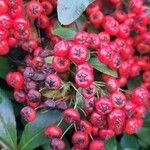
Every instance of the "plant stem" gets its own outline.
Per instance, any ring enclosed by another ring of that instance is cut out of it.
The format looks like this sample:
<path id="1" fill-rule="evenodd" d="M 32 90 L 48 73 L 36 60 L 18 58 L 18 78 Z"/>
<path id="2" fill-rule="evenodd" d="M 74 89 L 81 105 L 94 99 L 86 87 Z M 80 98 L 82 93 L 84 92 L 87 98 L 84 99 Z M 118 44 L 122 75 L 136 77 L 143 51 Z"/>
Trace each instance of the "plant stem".
<path id="1" fill-rule="evenodd" d="M 61 135 L 61 140 L 63 138 L 66 133 L 70 130 L 73 125 L 73 122 L 64 132 L 62 136 Z"/>

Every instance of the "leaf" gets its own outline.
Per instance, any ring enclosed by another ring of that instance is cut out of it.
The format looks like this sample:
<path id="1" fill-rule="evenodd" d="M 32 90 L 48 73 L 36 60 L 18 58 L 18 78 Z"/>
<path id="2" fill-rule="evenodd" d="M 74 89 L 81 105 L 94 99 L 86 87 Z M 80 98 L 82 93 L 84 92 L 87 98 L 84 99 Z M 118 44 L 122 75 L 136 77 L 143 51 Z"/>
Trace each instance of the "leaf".
<path id="1" fill-rule="evenodd" d="M 48 56 L 50 57 L 46 57 L 45 60 L 46 63 L 51 64 L 54 56 Z"/>
<path id="2" fill-rule="evenodd" d="M 128 88 L 131 90 L 132 90 L 141 85 L 142 83 L 142 77 L 139 75 L 133 78 L 130 78 L 127 83 Z"/>
<path id="3" fill-rule="evenodd" d="M 117 142 L 115 137 L 114 137 L 110 139 L 105 142 L 105 144 L 106 150 L 117 150 Z"/>
<path id="4" fill-rule="evenodd" d="M 137 134 L 137 135 L 139 138 L 140 139 L 146 144 L 149 146 L 150 146 L 150 127 L 147 127 L 143 126 Z"/>
<path id="5" fill-rule="evenodd" d="M 90 65 L 91 63 L 95 69 L 103 73 L 107 74 L 111 76 L 117 77 L 118 76 L 116 71 L 114 71 L 108 68 L 105 64 L 101 63 L 100 62 L 96 57 L 91 57 L 89 61 Z"/>
<path id="6" fill-rule="evenodd" d="M 61 117 L 61 113 L 57 111 L 49 111 L 45 113 L 42 113 L 42 112 L 38 114 L 37 121 L 36 119 L 33 123 L 29 123 L 26 125 L 21 138 L 19 145 L 19 150 L 32 150 L 41 145 L 45 144 L 47 142 L 47 138 L 44 135 L 44 130 L 49 124 L 53 124 L 57 122 Z"/>
<path id="7" fill-rule="evenodd" d="M 138 142 L 138 138 L 136 136 L 132 135 L 124 134 L 122 138 L 121 139 L 121 145 L 123 149 L 129 148 L 130 149 L 134 149 L 138 150 L 140 147 Z"/>
<path id="8" fill-rule="evenodd" d="M 16 123 L 13 109 L 11 102 L 3 91 L 3 90 L 0 89 L 0 138 L 2 138 L 6 143 L 10 145 L 10 147 L 14 150 L 16 149 L 17 139 L 16 127 Z"/>
<path id="9" fill-rule="evenodd" d="M 80 30 L 81 32 L 82 26 L 83 28 L 84 21 L 87 21 L 87 17 L 83 14 L 76 20 L 75 19 L 76 26 L 79 32 Z"/>
<path id="10" fill-rule="evenodd" d="M 58 36 L 62 38 L 62 39 L 69 40 L 73 40 L 74 37 L 77 32 L 77 31 L 72 28 L 62 27 L 62 26 L 58 28 L 55 28 L 53 32 L 53 33 Z"/>
<path id="11" fill-rule="evenodd" d="M 4 79 L 5 79 L 6 74 L 10 71 L 13 70 L 14 66 L 13 65 L 9 63 L 9 61 L 7 57 L 4 57 L 0 56 L 0 77 Z"/>
<path id="12" fill-rule="evenodd" d="M 70 24 L 71 23 L 77 19 L 84 11 L 88 5 L 94 1 L 95 0 L 58 0 L 57 6 L 58 20 L 59 20 L 61 24 L 66 25 Z"/>
<path id="13" fill-rule="evenodd" d="M 59 90 L 49 90 L 47 89 L 42 91 L 42 95 L 45 97 L 50 98 L 61 98 L 65 96 L 67 92 L 70 88 L 70 84 L 68 83 L 64 83 L 63 87 Z"/>
<path id="14" fill-rule="evenodd" d="M 81 89 L 78 89 L 78 92 L 76 92 L 76 101 L 78 101 L 78 104 L 81 108 L 83 106 L 84 100 L 82 95 L 81 94 Z"/>

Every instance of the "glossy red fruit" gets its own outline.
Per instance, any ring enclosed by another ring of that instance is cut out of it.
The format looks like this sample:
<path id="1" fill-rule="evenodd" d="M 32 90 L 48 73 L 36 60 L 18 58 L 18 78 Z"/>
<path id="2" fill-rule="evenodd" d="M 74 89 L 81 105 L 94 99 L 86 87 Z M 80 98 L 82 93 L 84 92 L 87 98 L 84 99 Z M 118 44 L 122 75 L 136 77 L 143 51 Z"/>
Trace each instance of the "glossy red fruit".
<path id="1" fill-rule="evenodd" d="M 12 47 L 17 43 L 17 39 L 16 39 L 13 37 L 9 37 L 7 40 L 9 46 Z"/>
<path id="2" fill-rule="evenodd" d="M 61 81 L 59 77 L 55 74 L 51 74 L 47 75 L 45 82 L 45 86 L 50 89 L 57 90 L 61 87 Z"/>
<path id="3" fill-rule="evenodd" d="M 144 118 L 145 116 L 147 111 L 146 107 L 141 105 L 142 106 L 137 106 L 135 110 L 135 112 L 133 116 L 136 118 Z"/>
<path id="4" fill-rule="evenodd" d="M 113 18 L 114 17 L 108 17 L 110 18 L 106 18 L 104 22 L 103 26 L 105 30 L 108 34 L 113 35 L 113 36 L 118 34 L 119 29 L 119 25 L 118 21 Z"/>
<path id="5" fill-rule="evenodd" d="M 109 0 L 114 4 L 119 4 L 121 1 L 122 0 Z"/>
<path id="6" fill-rule="evenodd" d="M 8 7 L 4 0 L 0 0 L 0 15 L 3 14 L 7 13 L 8 9 Z"/>
<path id="7" fill-rule="evenodd" d="M 21 17 L 16 19 L 15 18 L 13 26 L 16 31 L 21 32 L 22 32 L 29 29 L 29 24 L 28 20 L 24 19 L 26 18 Z"/>
<path id="8" fill-rule="evenodd" d="M 102 97 L 96 100 L 96 111 L 100 114 L 104 115 L 110 113 L 112 111 L 113 105 L 111 99 L 110 99 L 107 97 Z"/>
<path id="9" fill-rule="evenodd" d="M 94 33 L 90 33 L 89 36 L 89 47 L 95 49 L 99 48 L 100 46 L 100 40 L 98 35 Z"/>
<path id="10" fill-rule="evenodd" d="M 126 38 L 130 36 L 130 27 L 124 23 L 119 25 L 119 30 L 118 34 L 120 35 L 117 35 L 121 38 Z"/>
<path id="11" fill-rule="evenodd" d="M 70 60 L 64 57 L 60 57 L 54 56 L 53 60 L 52 61 L 52 67 L 58 72 L 64 72 L 68 71 L 68 70 L 70 66 Z"/>
<path id="12" fill-rule="evenodd" d="M 83 31 L 79 32 L 75 35 L 74 40 L 74 41 L 76 44 L 80 44 L 85 46 L 88 47 L 89 46 L 89 42 L 90 38 L 89 40 L 89 34 L 87 32 Z"/>
<path id="13" fill-rule="evenodd" d="M 150 96 L 148 90 L 146 88 L 142 87 L 139 87 L 135 89 L 134 90 L 132 93 L 132 98 L 133 102 L 137 105 L 141 105 L 148 106 Z"/>
<path id="14" fill-rule="evenodd" d="M 69 47 L 67 42 L 65 41 L 61 41 L 57 43 L 54 48 L 54 55 L 61 57 L 67 56 L 69 51 Z"/>
<path id="15" fill-rule="evenodd" d="M 80 148 L 86 148 L 88 146 L 89 142 L 89 138 L 87 134 L 85 132 L 77 131 L 77 133 L 76 131 L 72 137 L 72 143 L 73 143 L 75 147 Z"/>
<path id="16" fill-rule="evenodd" d="M 141 69 L 141 68 L 137 63 L 133 63 L 132 65 L 131 63 L 130 70 L 129 76 L 131 77 L 134 77 L 138 75 L 140 73 Z"/>
<path id="17" fill-rule="evenodd" d="M 45 132 L 45 135 L 49 138 L 60 138 L 62 135 L 62 129 L 56 125 L 52 125 L 54 124 L 50 125 L 46 128 L 44 134 Z"/>
<path id="18" fill-rule="evenodd" d="M 81 64 L 87 61 L 88 57 L 88 52 L 87 48 L 81 45 L 78 45 L 76 44 L 72 46 L 69 52 L 69 56 L 70 60 L 78 64 Z"/>
<path id="19" fill-rule="evenodd" d="M 128 77 L 130 70 L 130 65 L 127 61 L 123 61 L 119 69 L 119 74 L 122 76 Z"/>
<path id="20" fill-rule="evenodd" d="M 65 143 L 62 139 L 58 138 L 52 138 L 50 142 L 52 142 L 50 144 L 52 149 L 55 150 L 65 150 L 66 145 L 65 144 Z"/>
<path id="21" fill-rule="evenodd" d="M 93 112 L 95 107 L 95 102 L 96 98 L 94 97 L 85 99 L 84 100 L 83 108 L 86 113 L 89 114 Z"/>
<path id="22" fill-rule="evenodd" d="M 121 92 L 116 92 L 112 94 L 111 97 L 113 105 L 115 108 L 121 108 L 125 106 L 126 104 L 126 99 L 125 95 Z"/>
<path id="23" fill-rule="evenodd" d="M 90 121 L 92 124 L 93 125 L 96 127 L 101 128 L 105 127 L 107 123 L 107 120 L 105 115 L 99 114 L 97 112 L 93 112 L 91 115 Z"/>
<path id="24" fill-rule="evenodd" d="M 150 70 L 146 71 L 145 71 L 142 76 L 143 81 L 149 83 L 150 83 Z"/>
<path id="25" fill-rule="evenodd" d="M 103 141 L 98 140 L 94 140 L 90 143 L 89 148 L 89 150 L 105 150 L 105 145 Z"/>
<path id="26" fill-rule="evenodd" d="M 139 13 L 141 12 L 141 8 L 143 4 L 143 1 L 141 0 L 132 0 L 130 1 L 128 6 L 131 11 L 138 14 Z"/>
<path id="27" fill-rule="evenodd" d="M 131 118 L 126 121 L 125 132 L 128 134 L 134 134 L 138 132 L 142 126 L 143 125 L 143 121 L 144 120 L 135 118 Z"/>
<path id="28" fill-rule="evenodd" d="M 6 40 L 8 38 L 9 32 L 6 30 L 0 30 L 0 40 Z"/>
<path id="29" fill-rule="evenodd" d="M 114 78 L 109 78 L 106 82 L 106 88 L 109 93 L 113 93 L 117 91 L 118 91 L 119 85 L 116 79 Z"/>
<path id="30" fill-rule="evenodd" d="M 124 106 L 124 110 L 125 112 L 127 117 L 130 118 L 132 117 L 136 110 L 136 106 L 137 107 L 132 101 L 128 100 L 126 103 L 125 108 Z"/>
<path id="31" fill-rule="evenodd" d="M 9 14 L 11 17 L 12 18 L 18 18 L 22 16 L 23 14 L 23 6 L 19 5 L 17 6 L 16 6 L 9 8 Z"/>
<path id="32" fill-rule="evenodd" d="M 94 77 L 92 73 L 85 71 L 87 70 L 81 69 L 83 70 L 80 70 L 76 73 L 75 78 L 76 83 L 79 87 L 83 88 L 87 88 L 91 85 L 94 80 Z"/>
<path id="33" fill-rule="evenodd" d="M 104 32 L 100 32 L 98 35 L 101 43 L 102 42 L 105 43 L 106 41 L 106 43 L 110 41 L 110 35 L 108 33 Z"/>
<path id="34" fill-rule="evenodd" d="M 21 103 L 25 102 L 27 98 L 26 94 L 24 90 L 15 90 L 14 93 L 14 97 L 17 102 Z"/>
<path id="35" fill-rule="evenodd" d="M 127 14 L 122 10 L 118 10 L 118 8 L 115 12 L 115 19 L 120 22 L 124 22 L 127 17 Z"/>
<path id="36" fill-rule="evenodd" d="M 39 17 L 41 14 L 43 10 L 42 6 L 39 2 L 33 1 L 29 2 L 28 1 L 26 8 L 26 12 L 28 16 L 34 19 Z"/>
<path id="37" fill-rule="evenodd" d="M 87 99 L 94 97 L 94 95 L 95 95 L 97 91 L 97 87 L 93 84 L 92 84 L 87 88 L 82 89 L 82 92 L 81 93 L 83 96 L 84 97 Z"/>
<path id="38" fill-rule="evenodd" d="M 100 9 L 99 5 L 95 2 L 91 3 L 86 9 L 86 13 L 89 15 L 94 12 L 100 11 L 98 10 Z"/>
<path id="39" fill-rule="evenodd" d="M 6 4 L 10 7 L 14 7 L 20 5 L 22 5 L 22 2 L 24 1 L 20 0 L 5 0 Z"/>
<path id="40" fill-rule="evenodd" d="M 108 64 L 112 57 L 112 53 L 113 54 L 111 49 L 108 45 L 106 46 L 105 46 L 99 49 L 98 54 L 98 58 L 101 63 Z"/>
<path id="41" fill-rule="evenodd" d="M 95 12 L 92 12 L 89 17 L 90 22 L 92 23 L 95 28 L 99 28 L 103 21 L 104 17 L 103 13 L 99 10 Z"/>
<path id="42" fill-rule="evenodd" d="M 11 28 L 12 26 L 13 21 L 11 19 L 9 15 L 5 14 L 4 15 L 0 15 L 0 29 L 5 29 L 6 30 Z"/>
<path id="43" fill-rule="evenodd" d="M 50 3 L 52 2 L 50 2 L 46 0 L 47 1 L 42 1 L 41 4 L 43 8 L 43 13 L 46 15 L 50 15 L 52 13 L 53 9 L 53 5 Z"/>
<path id="44" fill-rule="evenodd" d="M 34 111 L 35 110 L 28 106 L 24 107 L 23 107 L 20 112 L 21 115 L 24 120 L 28 122 L 32 122 L 36 119 L 37 115 L 36 117 L 36 112 Z"/>
<path id="45" fill-rule="evenodd" d="M 37 19 L 37 26 L 43 29 L 46 29 L 49 25 L 49 18 L 45 15 L 41 14 L 43 15 L 39 15 L 41 16 Z"/>
<path id="46" fill-rule="evenodd" d="M 9 85 L 16 89 L 22 89 L 24 85 L 24 79 L 23 75 L 19 72 L 11 72 L 13 73 L 9 73 L 6 77 L 6 80 L 8 84 Z"/>
<path id="47" fill-rule="evenodd" d="M 115 133 L 117 135 L 122 133 L 124 125 L 125 125 L 125 112 L 123 110 L 119 109 L 114 109 L 108 116 L 108 120 L 109 128 L 113 130 Z"/>
<path id="48" fill-rule="evenodd" d="M 79 121 L 78 126 L 79 130 L 88 134 L 90 134 L 92 131 L 92 127 L 91 123 L 86 120 L 80 120 L 80 123 Z"/>
<path id="49" fill-rule="evenodd" d="M 0 41 L 0 55 L 5 55 L 9 53 L 9 46 L 7 42 L 8 41 L 2 40 L 4 41 Z"/>
<path id="50" fill-rule="evenodd" d="M 80 121 L 80 113 L 78 112 L 79 111 L 73 108 L 69 108 L 65 110 L 63 116 L 64 121 L 67 123 L 71 124 L 71 123 Z"/>
<path id="51" fill-rule="evenodd" d="M 91 73 L 93 73 L 93 66 L 92 65 L 87 63 L 82 63 L 84 64 L 77 65 L 77 73 L 79 70 L 83 70 L 82 69 L 87 71 Z"/>
<path id="52" fill-rule="evenodd" d="M 103 140 L 107 140 L 111 138 L 115 135 L 115 132 L 111 129 L 101 129 L 99 132 L 99 137 L 103 139 Z"/>

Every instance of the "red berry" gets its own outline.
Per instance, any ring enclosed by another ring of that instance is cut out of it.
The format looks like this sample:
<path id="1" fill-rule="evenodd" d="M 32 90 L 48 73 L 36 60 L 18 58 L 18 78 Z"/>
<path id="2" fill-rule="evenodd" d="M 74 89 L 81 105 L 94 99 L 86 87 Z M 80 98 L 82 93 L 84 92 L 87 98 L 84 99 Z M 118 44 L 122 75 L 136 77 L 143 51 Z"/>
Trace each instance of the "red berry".
<path id="1" fill-rule="evenodd" d="M 43 8 L 43 13 L 46 15 L 50 15 L 52 13 L 53 9 L 53 5 L 48 1 L 42 1 L 41 4 Z"/>
<path id="2" fill-rule="evenodd" d="M 11 17 L 12 18 L 18 18 L 22 16 L 23 14 L 23 6 L 19 5 L 17 6 L 11 7 L 9 10 L 9 14 Z"/>
<path id="3" fill-rule="evenodd" d="M 135 118 L 131 118 L 126 121 L 125 132 L 128 134 L 134 134 L 138 132 L 142 126 L 143 125 L 143 121 L 144 120 Z"/>
<path id="4" fill-rule="evenodd" d="M 15 90 L 14 93 L 14 97 L 17 102 L 21 103 L 25 102 L 27 97 L 26 98 L 26 94 L 25 91 L 21 90 Z"/>
<path id="5" fill-rule="evenodd" d="M 93 112 L 91 116 L 90 121 L 95 127 L 101 128 L 105 127 L 107 123 L 106 116 L 105 116 L 101 114 L 96 113 L 98 112 Z"/>
<path id="6" fill-rule="evenodd" d="M 53 60 L 52 61 L 52 65 L 54 69 L 58 72 L 64 72 L 68 71 L 68 70 L 70 66 L 70 60 L 64 57 L 60 57 L 54 56 Z"/>
<path id="7" fill-rule="evenodd" d="M 87 70 L 81 69 L 83 70 L 80 70 L 76 73 L 75 78 L 76 83 L 79 87 L 83 88 L 87 88 L 91 85 L 94 80 L 94 77 L 92 73 L 85 71 Z"/>
<path id="8" fill-rule="evenodd" d="M 9 50 L 9 46 L 7 42 L 8 41 L 2 40 L 4 41 L 0 41 L 0 55 L 4 55 L 8 54 Z"/>
<path id="9" fill-rule="evenodd" d="M 53 150 L 65 150 L 66 145 L 65 144 L 65 143 L 62 139 L 58 138 L 52 138 L 51 141 L 51 143 L 50 143 Z"/>
<path id="10" fill-rule="evenodd" d="M 7 77 L 6 75 L 6 80 L 8 84 L 9 85 L 16 89 L 22 89 L 24 85 L 24 80 L 23 75 L 19 72 L 12 72 L 14 73 L 9 73 Z"/>
<path id="11" fill-rule="evenodd" d="M 113 93 L 117 91 L 119 87 L 119 85 L 116 79 L 114 78 L 109 78 L 106 82 L 106 88 L 109 93 Z"/>
<path id="12" fill-rule="evenodd" d="M 126 102 L 126 98 L 124 94 L 120 92 L 116 92 L 111 95 L 112 102 L 114 106 L 114 107 L 119 108 L 121 108 L 125 106 Z"/>
<path id="13" fill-rule="evenodd" d="M 61 81 L 59 77 L 57 75 L 53 74 L 48 74 L 50 75 L 47 75 L 45 82 L 45 86 L 49 89 L 58 90 L 61 86 Z"/>
<path id="14" fill-rule="evenodd" d="M 64 113 L 63 118 L 65 122 L 71 124 L 71 123 L 80 121 L 80 114 L 77 110 L 72 108 L 68 108 L 68 109 L 64 111 Z"/>
<path id="15" fill-rule="evenodd" d="M 92 125 L 90 124 L 91 123 L 86 120 L 80 120 L 79 125 L 78 123 L 79 129 L 79 130 L 88 134 L 90 134 L 92 131 Z"/>
<path id="16" fill-rule="evenodd" d="M 98 140 L 94 140 L 90 143 L 89 148 L 89 150 L 105 150 L 105 145 L 103 141 Z"/>
<path id="17" fill-rule="evenodd" d="M 84 69 L 82 70 L 87 70 L 88 72 L 93 73 L 93 66 L 87 63 L 82 63 L 84 64 L 77 65 L 77 73 L 78 71 Z"/>
<path id="18" fill-rule="evenodd" d="M 98 35 L 94 33 L 90 33 L 89 36 L 89 40 L 90 38 L 89 43 L 89 47 L 95 49 L 99 48 L 100 46 L 100 40 Z"/>
<path id="19" fill-rule="evenodd" d="M 24 107 L 23 107 L 20 112 L 21 115 L 25 121 L 29 122 L 33 122 L 36 118 L 36 112 L 34 111 L 35 110 L 28 106 Z"/>
<path id="20" fill-rule="evenodd" d="M 45 130 L 45 135 L 49 138 L 60 138 L 62 135 L 62 129 L 56 125 L 49 125 Z"/>
<path id="21" fill-rule="evenodd" d="M 0 15 L 0 29 L 5 29 L 6 30 L 11 28 L 12 27 L 12 23 L 13 23 L 10 17 L 11 16 L 4 14 L 6 15 Z"/>
<path id="22" fill-rule="evenodd" d="M 123 110 L 119 109 L 114 109 L 108 116 L 108 120 L 109 128 L 113 130 L 114 131 L 116 135 L 121 134 L 125 123 L 125 112 Z"/>
<path id="23" fill-rule="evenodd" d="M 134 90 L 132 93 L 132 98 L 133 102 L 137 105 L 141 105 L 148 106 L 149 101 L 148 103 L 150 97 L 149 94 L 148 90 L 146 88 L 142 87 L 139 87 L 135 89 Z"/>
<path id="24" fill-rule="evenodd" d="M 86 148 L 87 147 L 89 142 L 89 138 L 87 134 L 83 132 L 79 131 L 77 131 L 77 133 L 76 131 L 72 137 L 72 143 L 73 143 L 75 147 L 80 148 Z"/>
<path id="25" fill-rule="evenodd" d="M 93 84 L 92 84 L 87 88 L 82 89 L 82 90 L 81 94 L 87 99 L 94 97 L 95 93 L 96 95 L 97 90 L 96 86 Z"/>
<path id="26" fill-rule="evenodd" d="M 68 55 L 69 49 L 68 43 L 65 41 L 61 41 L 57 43 L 54 48 L 54 53 L 56 56 L 63 57 L 67 55 Z"/>
<path id="27" fill-rule="evenodd" d="M 145 106 L 137 106 L 135 110 L 135 112 L 133 116 L 136 118 L 144 118 L 146 114 L 147 110 Z"/>
<path id="28" fill-rule="evenodd" d="M 17 5 L 22 5 L 22 2 L 24 1 L 20 0 L 5 0 L 6 4 L 10 7 L 19 6 Z"/>
<path id="29" fill-rule="evenodd" d="M 108 97 L 102 97 L 96 100 L 96 110 L 99 114 L 103 114 L 104 115 L 110 113 L 112 111 L 113 105 L 111 101 Z"/>
<path id="30" fill-rule="evenodd" d="M 78 64 L 81 64 L 87 61 L 88 57 L 88 52 L 87 48 L 81 45 L 74 44 L 76 45 L 72 46 L 69 52 L 69 56 L 70 60 Z"/>
<path id="31" fill-rule="evenodd" d="M 3 14 L 7 13 L 8 9 L 8 7 L 4 0 L 0 0 L 0 15 Z"/>
<path id="32" fill-rule="evenodd" d="M 101 129 L 99 132 L 100 139 L 101 137 L 103 140 L 107 140 L 111 138 L 115 135 L 114 131 L 111 129 Z"/>
<path id="33" fill-rule="evenodd" d="M 87 32 L 83 31 L 79 32 L 75 35 L 74 40 L 75 43 L 83 45 L 87 47 L 89 46 L 89 42 L 90 38 L 89 40 L 89 34 Z"/>
<path id="34" fill-rule="evenodd" d="M 26 18 L 21 17 L 14 20 L 14 29 L 19 32 L 22 32 L 29 29 L 29 24 L 28 20 L 24 19 Z"/>
<path id="35" fill-rule="evenodd" d="M 28 16 L 34 19 L 34 18 L 38 18 L 41 14 L 43 10 L 43 9 L 40 3 L 35 1 L 30 1 L 32 2 L 28 2 L 26 7 L 26 11 Z"/>

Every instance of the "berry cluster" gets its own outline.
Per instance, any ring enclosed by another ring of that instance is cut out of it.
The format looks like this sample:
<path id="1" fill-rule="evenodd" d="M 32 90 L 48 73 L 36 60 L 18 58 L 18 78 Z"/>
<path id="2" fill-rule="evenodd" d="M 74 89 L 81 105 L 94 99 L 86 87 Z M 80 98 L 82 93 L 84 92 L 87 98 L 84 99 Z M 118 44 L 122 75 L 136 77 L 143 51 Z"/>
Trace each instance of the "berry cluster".
<path id="1" fill-rule="evenodd" d="M 53 34 L 55 23 L 59 21 L 54 17 L 50 18 L 57 4 L 56 0 L 29 1 L 26 5 L 25 13 L 22 0 L 0 0 L 0 55 L 6 55 L 9 51 L 9 47 L 20 46 L 26 51 L 26 55 L 24 59 L 25 63 L 23 66 L 19 66 L 17 71 L 7 73 L 6 80 L 9 85 L 14 88 L 14 97 L 16 101 L 25 105 L 20 112 L 25 121 L 30 122 L 34 121 L 37 117 L 36 113 L 39 109 L 46 110 L 57 109 L 63 111 L 63 116 L 58 124 L 49 125 L 45 130 L 45 134 L 50 140 L 52 149 L 57 150 L 65 150 L 65 145 L 63 138 L 68 130 L 73 129 L 72 142 L 72 150 L 83 150 L 89 148 L 89 150 L 104 150 L 105 146 L 104 141 L 116 135 L 120 135 L 124 132 L 131 134 L 137 133 L 143 124 L 143 119 L 149 107 L 150 93 L 150 57 L 146 54 L 150 52 L 150 32 L 147 30 L 150 23 L 150 19 L 147 13 L 147 9 L 142 0 L 129 0 L 128 11 L 125 6 L 122 0 L 104 0 L 106 1 L 97 0 L 88 6 L 85 12 L 88 18 L 83 25 L 82 31 L 77 33 L 72 41 L 66 41 Z M 96 58 L 99 62 L 104 64 L 118 73 L 118 78 L 107 74 L 97 72 L 93 66 L 89 61 L 90 58 Z M 136 88 L 131 92 L 126 85 L 129 78 L 133 78 L 142 73 L 142 85 Z M 44 37 L 33 37 L 32 26 L 35 26 L 39 32 L 44 32 Z M 87 32 L 88 25 L 91 25 L 99 33 L 91 33 Z M 61 128 L 62 120 L 69 126 L 64 132 Z M 45 92 L 54 93 L 51 97 L 45 96 Z M 49 41 L 48 46 L 42 45 L 45 39 Z M 46 58 L 52 58 L 51 62 L 47 64 Z M 65 86 L 70 87 L 64 92 Z M 59 94 L 63 91 L 63 95 Z M 82 98 L 82 102 L 78 101 Z"/>

